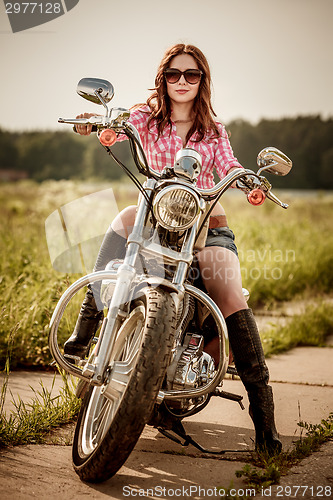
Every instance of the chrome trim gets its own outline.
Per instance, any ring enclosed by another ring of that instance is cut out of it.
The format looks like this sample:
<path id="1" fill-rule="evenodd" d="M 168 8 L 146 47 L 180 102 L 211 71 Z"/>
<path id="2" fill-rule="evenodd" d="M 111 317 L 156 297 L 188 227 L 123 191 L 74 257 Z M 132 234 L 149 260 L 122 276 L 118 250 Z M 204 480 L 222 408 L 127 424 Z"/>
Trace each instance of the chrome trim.
<path id="1" fill-rule="evenodd" d="M 114 127 L 122 127 L 130 117 L 130 112 L 128 109 L 124 108 L 112 108 L 110 111 L 110 120 L 113 128 Z"/>
<path id="2" fill-rule="evenodd" d="M 70 286 L 62 295 L 54 311 L 50 321 L 49 346 L 51 354 L 57 363 L 67 372 L 89 382 L 91 377 L 83 375 L 82 370 L 76 366 L 68 362 L 61 353 L 58 345 L 57 336 L 57 331 L 62 317 L 68 304 L 77 292 L 87 285 L 103 279 L 115 279 L 117 275 L 115 271 L 105 271 L 100 271 L 89 274 L 79 279 Z"/>
<path id="3" fill-rule="evenodd" d="M 223 316 L 220 310 L 213 300 L 205 293 L 193 286 L 185 283 L 185 291 L 197 299 L 202 301 L 210 311 L 216 322 L 218 329 L 220 340 L 220 361 L 214 377 L 206 384 L 198 388 L 194 389 L 182 390 L 160 391 L 157 398 L 158 403 L 164 400 L 171 400 L 182 398 L 192 398 L 199 397 L 213 391 L 223 378 L 227 370 L 228 364 L 228 336 L 226 324 Z M 225 355 L 223 355 L 223 345 L 225 345 Z"/>
<path id="4" fill-rule="evenodd" d="M 131 243 L 138 243 L 141 247 L 141 251 L 143 255 L 154 256 L 158 256 L 163 258 L 167 264 L 173 264 L 176 262 L 186 262 L 188 265 L 192 263 L 193 257 L 192 253 L 183 251 L 179 252 L 165 247 L 157 243 L 145 240 L 142 238 L 136 238 L 135 235 L 130 235 L 128 242 Z"/>
<path id="5" fill-rule="evenodd" d="M 247 301 L 248 301 L 250 297 L 250 293 L 246 288 L 242 288 L 242 293 L 247 303 Z"/>
<path id="6" fill-rule="evenodd" d="M 191 229 L 189 234 L 184 242 L 182 249 L 182 253 L 188 254 L 192 259 L 188 262 L 183 261 L 185 260 L 179 262 L 175 273 L 173 277 L 173 283 L 177 286 L 181 286 L 183 285 L 187 275 L 189 265 L 192 263 L 194 255 L 193 254 L 193 250 L 200 222 L 198 217 Z"/>
<path id="7" fill-rule="evenodd" d="M 290 206 L 289 205 L 283 202 L 275 195 L 270 191 L 266 193 L 266 197 L 278 205 L 285 209 L 286 209 Z"/>
<path id="8" fill-rule="evenodd" d="M 89 77 L 87 78 L 82 78 L 78 83 L 77 87 L 77 91 L 78 95 L 96 104 L 101 104 L 102 101 L 104 101 L 103 105 L 111 101 L 114 95 L 114 88 L 112 84 L 108 81 L 103 79 L 98 79 Z"/>
<path id="9" fill-rule="evenodd" d="M 180 160 L 181 158 L 186 157 L 191 157 L 195 160 L 201 164 L 202 158 L 201 154 L 196 150 L 193 148 L 183 148 L 177 151 L 175 159 L 176 162 Z"/>
<path id="10" fill-rule="evenodd" d="M 173 184 L 173 185 L 182 186 L 186 187 L 196 192 L 198 191 L 198 189 L 194 184 L 194 183 L 184 178 L 178 177 L 174 177 L 170 178 L 167 178 L 158 180 L 156 185 L 156 189 L 163 189 L 163 188 Z"/>
<path id="11" fill-rule="evenodd" d="M 117 328 L 117 324 L 121 307 L 130 300 L 131 287 L 137 276 L 135 265 L 140 248 L 140 244 L 133 241 L 128 243 L 126 252 L 123 264 L 119 268 L 117 274 L 117 280 L 107 315 L 107 321 L 103 333 L 97 355 L 94 360 L 94 373 L 90 383 L 100 385 L 103 380 L 112 352 L 115 340 L 115 328 Z M 131 235 L 142 241 L 144 228 L 148 207 L 148 202 L 146 198 L 142 197 L 138 207 L 133 230 Z M 156 181 L 153 179 L 148 179 L 146 183 L 147 189 L 153 188 Z"/>
<path id="12" fill-rule="evenodd" d="M 175 184 L 164 188 L 159 191 L 154 198 L 153 203 L 153 208 L 154 214 L 157 220 L 162 227 L 172 232 L 176 232 L 183 231 L 193 226 L 195 222 L 201 213 L 200 202 L 199 198 L 196 192 L 186 186 L 180 186 L 175 183 Z M 196 213 L 192 220 L 183 226 L 179 226 L 175 227 L 167 224 L 162 220 L 158 211 L 158 205 L 162 197 L 166 195 L 171 192 L 176 192 L 182 191 L 187 193 L 192 196 L 196 204 Z"/>
<path id="13" fill-rule="evenodd" d="M 138 354 L 140 350 L 142 342 L 143 328 L 145 322 L 146 308 L 142 305 L 136 307 L 131 313 L 117 332 L 117 336 L 112 354 L 112 359 L 110 359 L 111 368 L 108 379 L 101 389 L 101 393 L 106 397 L 115 403 L 119 403 L 130 381 L 130 377 L 136 365 Z M 135 328 L 136 335 L 131 339 L 130 344 L 126 346 L 126 360 L 119 360 L 119 356 L 124 347 L 124 343 L 129 333 Z M 140 331 L 138 331 L 138 320 L 141 324 Z"/>
<path id="14" fill-rule="evenodd" d="M 137 130 L 134 125 L 130 123 L 126 123 L 126 124 L 125 128 L 129 128 L 131 132 L 132 132 L 143 149 L 142 142 L 139 134 Z M 146 164 L 145 160 L 142 155 L 141 151 L 138 149 L 136 144 L 135 143 L 136 150 L 139 157 L 140 164 L 142 168 L 142 169 L 146 170 Z M 161 175 L 160 173 L 154 170 L 148 165 L 149 171 L 152 177 L 156 179 L 160 179 Z"/>
<path id="15" fill-rule="evenodd" d="M 222 180 L 212 188 L 208 189 L 196 188 L 196 189 L 204 198 L 218 195 L 222 195 L 225 190 L 229 188 L 232 183 L 238 179 L 246 175 L 257 176 L 252 170 L 240 168 L 237 168 L 231 172 Z"/>
<path id="16" fill-rule="evenodd" d="M 278 149 L 274 147 L 267 147 L 260 151 L 257 157 L 257 163 L 260 168 L 257 173 L 257 175 L 261 175 L 261 172 L 265 171 L 276 175 L 283 176 L 287 175 L 290 171 L 292 167 L 292 162 L 289 157 Z"/>
<path id="17" fill-rule="evenodd" d="M 201 154 L 192 148 L 183 148 L 176 153 L 176 155 L 173 169 L 176 175 L 184 176 L 193 181 L 197 179 L 201 172 L 202 166 L 202 159 Z"/>

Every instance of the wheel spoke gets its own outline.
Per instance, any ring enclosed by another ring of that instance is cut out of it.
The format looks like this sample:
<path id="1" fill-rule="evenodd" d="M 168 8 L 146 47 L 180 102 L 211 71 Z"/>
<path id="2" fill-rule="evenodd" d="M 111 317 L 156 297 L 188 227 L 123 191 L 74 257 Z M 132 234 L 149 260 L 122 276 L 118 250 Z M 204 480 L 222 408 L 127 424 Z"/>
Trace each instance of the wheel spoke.
<path id="1" fill-rule="evenodd" d="M 113 403 L 109 401 L 105 398 L 102 410 L 99 415 L 97 420 L 95 418 L 95 426 L 96 432 L 92 440 L 93 445 L 96 446 L 105 433 L 109 429 L 109 425 L 113 418 L 115 408 Z"/>
<path id="2" fill-rule="evenodd" d="M 110 381 L 104 391 L 105 396 L 114 402 L 119 401 L 124 393 L 129 382 L 132 371 L 135 367 L 141 342 L 142 322 L 139 321 L 135 330 L 131 336 L 130 343 L 127 347 L 126 359 L 121 361 L 114 361 L 111 374 Z"/>
<path id="3" fill-rule="evenodd" d="M 137 332 L 137 326 L 139 322 L 142 326 L 145 316 L 145 308 L 142 306 L 137 306 L 131 313 L 129 317 L 125 321 L 121 328 L 119 329 L 115 343 L 111 361 L 122 359 L 125 359 L 121 357 L 124 352 L 124 349 L 127 344 L 132 345 L 131 338 L 136 331 L 138 334 L 142 330 L 141 329 Z M 133 328 L 135 329 L 133 333 Z"/>

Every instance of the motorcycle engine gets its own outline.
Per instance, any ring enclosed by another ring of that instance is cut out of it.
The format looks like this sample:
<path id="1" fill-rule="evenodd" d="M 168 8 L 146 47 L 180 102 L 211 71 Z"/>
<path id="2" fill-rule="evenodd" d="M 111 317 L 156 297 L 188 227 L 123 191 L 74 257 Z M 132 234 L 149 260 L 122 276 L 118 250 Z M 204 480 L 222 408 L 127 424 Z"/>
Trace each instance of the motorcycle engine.
<path id="1" fill-rule="evenodd" d="M 197 388 L 205 384 L 213 377 L 215 369 L 214 361 L 211 356 L 203 351 L 204 338 L 200 335 L 191 333 L 187 333 L 183 344 L 177 347 L 175 351 L 174 357 L 167 371 L 167 385 L 169 390 L 176 389 L 176 390 Z"/>

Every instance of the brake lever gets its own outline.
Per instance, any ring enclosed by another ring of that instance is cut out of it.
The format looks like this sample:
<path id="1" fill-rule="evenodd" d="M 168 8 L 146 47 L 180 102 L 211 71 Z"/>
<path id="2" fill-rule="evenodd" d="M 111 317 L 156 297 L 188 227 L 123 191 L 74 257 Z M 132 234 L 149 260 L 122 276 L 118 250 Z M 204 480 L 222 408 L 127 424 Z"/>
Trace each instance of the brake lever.
<path id="1" fill-rule="evenodd" d="M 265 193 L 267 198 L 269 199 L 278 205 L 285 209 L 286 209 L 290 206 L 289 205 L 283 202 L 275 195 L 270 191 L 267 191 L 269 192 Z"/>
<path id="2" fill-rule="evenodd" d="M 60 118 L 58 119 L 58 123 L 70 124 L 87 125 L 91 124 L 92 125 L 107 125 L 108 123 L 103 116 L 99 115 L 95 116 L 93 116 L 89 118 L 78 118 L 68 119 Z"/>

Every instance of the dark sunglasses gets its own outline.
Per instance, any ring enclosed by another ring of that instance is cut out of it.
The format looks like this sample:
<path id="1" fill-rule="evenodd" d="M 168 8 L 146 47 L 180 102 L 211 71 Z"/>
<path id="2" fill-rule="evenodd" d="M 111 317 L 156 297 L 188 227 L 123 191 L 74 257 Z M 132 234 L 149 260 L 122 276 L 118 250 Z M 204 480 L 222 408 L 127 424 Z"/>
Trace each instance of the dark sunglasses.
<path id="1" fill-rule="evenodd" d="M 187 70 L 183 72 L 177 69 L 168 68 L 164 72 L 165 77 L 167 82 L 171 84 L 177 83 L 180 79 L 182 75 L 183 75 L 187 83 L 192 84 L 197 84 L 200 80 L 203 73 L 201 70 L 197 69 L 187 69 Z"/>

